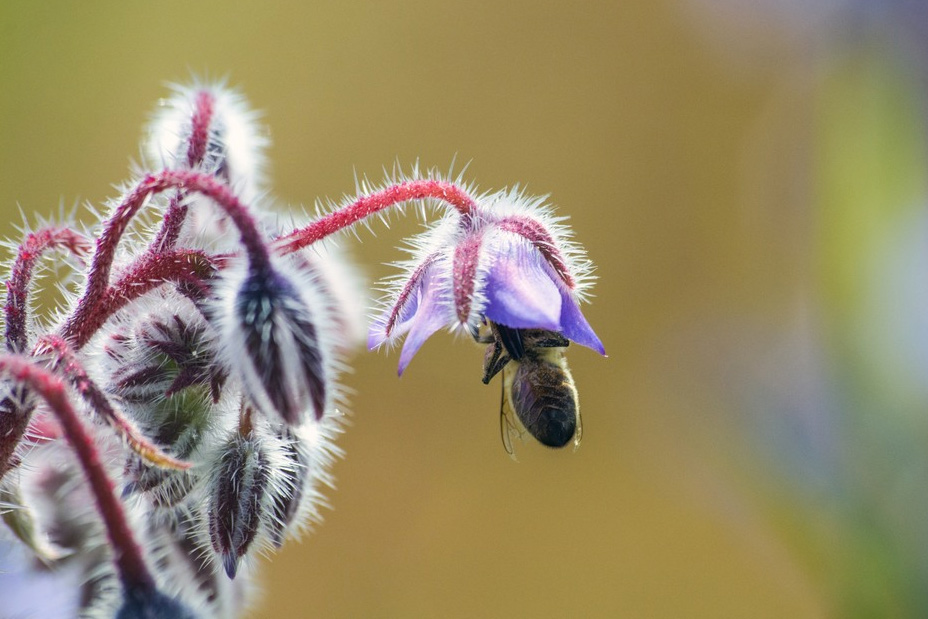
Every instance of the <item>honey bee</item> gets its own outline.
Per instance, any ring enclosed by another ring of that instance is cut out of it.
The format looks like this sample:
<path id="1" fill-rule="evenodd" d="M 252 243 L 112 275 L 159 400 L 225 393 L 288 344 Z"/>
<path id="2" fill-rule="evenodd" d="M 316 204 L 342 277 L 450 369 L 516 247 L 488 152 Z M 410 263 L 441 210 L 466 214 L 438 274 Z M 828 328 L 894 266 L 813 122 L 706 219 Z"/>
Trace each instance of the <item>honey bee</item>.
<path id="1" fill-rule="evenodd" d="M 489 344 L 485 358 L 483 382 L 487 385 L 493 377 L 503 371 L 500 413 L 501 433 L 504 449 L 513 456 L 512 435 L 521 436 L 525 430 L 544 445 L 555 448 L 563 447 L 571 441 L 578 447 L 582 436 L 582 426 L 577 391 L 566 361 L 565 350 L 569 344 L 568 340 L 558 333 L 540 329 L 515 329 L 487 321 L 484 331 L 474 335 L 478 342 Z"/>

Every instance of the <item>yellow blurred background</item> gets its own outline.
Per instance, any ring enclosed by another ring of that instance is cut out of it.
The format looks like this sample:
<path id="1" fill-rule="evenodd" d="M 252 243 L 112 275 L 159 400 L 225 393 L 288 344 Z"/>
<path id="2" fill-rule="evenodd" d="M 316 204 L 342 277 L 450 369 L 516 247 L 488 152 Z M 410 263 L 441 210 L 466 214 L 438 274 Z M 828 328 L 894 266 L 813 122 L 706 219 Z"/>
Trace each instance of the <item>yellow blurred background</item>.
<path id="1" fill-rule="evenodd" d="M 261 565 L 263 595 L 253 617 L 758 617 L 923 616 L 928 610 L 928 456 L 928 299 L 928 220 L 925 207 L 925 56 L 912 25 L 928 18 L 915 2 L 697 0 L 553 2 L 324 2 L 4 2 L 0 8 L 0 202 L 3 236 L 15 236 L 20 207 L 30 220 L 85 201 L 99 206 L 126 177 L 145 122 L 170 81 L 227 76 L 264 115 L 273 143 L 270 153 L 274 194 L 293 208 L 354 191 L 354 172 L 377 179 L 394 163 L 461 168 L 485 190 L 520 183 L 558 204 L 599 269 L 594 301 L 585 312 L 610 352 L 607 360 L 576 346 L 569 354 L 583 409 L 584 441 L 576 454 L 518 445 L 519 464 L 511 461 L 499 443 L 499 387 L 481 385 L 482 350 L 465 341 L 437 335 L 397 380 L 397 355 L 359 353 L 347 377 L 353 415 L 324 526 Z M 372 281 L 393 271 L 381 264 L 402 257 L 395 245 L 421 228 L 412 216 L 351 245 Z"/>

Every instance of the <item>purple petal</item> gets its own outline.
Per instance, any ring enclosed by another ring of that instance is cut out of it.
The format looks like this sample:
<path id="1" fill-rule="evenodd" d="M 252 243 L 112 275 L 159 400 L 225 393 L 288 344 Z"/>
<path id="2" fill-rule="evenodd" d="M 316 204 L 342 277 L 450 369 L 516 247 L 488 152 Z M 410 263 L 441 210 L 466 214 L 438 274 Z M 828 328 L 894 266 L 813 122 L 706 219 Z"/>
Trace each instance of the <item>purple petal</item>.
<path id="1" fill-rule="evenodd" d="M 408 333 L 404 342 L 399 361 L 398 374 L 402 374 L 416 353 L 430 336 L 448 323 L 449 302 L 442 293 L 441 286 L 433 269 L 423 277 L 422 284 L 417 292 L 418 297 L 416 301 L 417 310 L 415 315 L 401 325 L 404 330 L 408 327 Z"/>
<path id="2" fill-rule="evenodd" d="M 380 346 L 389 340 L 398 338 L 407 332 L 410 327 L 410 322 L 418 308 L 418 293 L 414 293 L 413 297 L 399 313 L 397 321 L 389 336 L 386 332 L 386 326 L 394 309 L 393 307 L 387 309 L 378 317 L 373 322 L 370 328 L 367 342 L 369 351 Z"/>
<path id="3" fill-rule="evenodd" d="M 398 294 L 395 303 L 376 319 L 369 330 L 368 343 L 369 350 L 376 348 L 391 339 L 396 339 L 406 333 L 410 327 L 410 322 L 418 310 L 420 292 L 423 286 L 428 286 L 432 280 L 433 263 L 438 259 L 438 254 L 432 254 L 417 266 L 406 283 Z M 388 334 L 387 329 L 392 317 L 394 322 Z"/>
<path id="4" fill-rule="evenodd" d="M 502 251 L 496 258 L 490 268 L 487 278 L 485 292 L 488 302 L 484 312 L 491 321 L 513 328 L 538 328 L 556 331 L 560 330 L 561 306 L 560 292 L 551 275 L 543 266 L 541 255 L 525 242 L 512 242 L 506 251 Z"/>
<path id="5" fill-rule="evenodd" d="M 420 283 L 416 290 L 412 291 L 411 296 L 403 307 L 398 311 L 396 320 L 390 334 L 386 334 L 386 326 L 391 316 L 396 309 L 395 305 L 387 309 L 375 320 L 370 329 L 368 339 L 368 348 L 371 350 L 378 347 L 388 340 L 398 338 L 408 331 L 410 327 L 410 322 L 418 310 L 418 302 Z"/>
<path id="6" fill-rule="evenodd" d="M 583 315 L 577 302 L 566 289 L 561 291 L 561 314 L 559 331 L 569 340 L 592 349 L 605 356 L 605 348 Z"/>

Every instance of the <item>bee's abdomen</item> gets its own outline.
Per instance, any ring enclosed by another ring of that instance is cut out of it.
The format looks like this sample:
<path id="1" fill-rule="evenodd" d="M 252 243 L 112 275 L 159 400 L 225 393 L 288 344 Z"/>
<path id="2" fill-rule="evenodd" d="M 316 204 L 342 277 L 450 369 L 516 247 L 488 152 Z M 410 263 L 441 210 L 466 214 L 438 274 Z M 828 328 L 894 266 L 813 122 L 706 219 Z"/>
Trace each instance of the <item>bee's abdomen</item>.
<path id="1" fill-rule="evenodd" d="M 513 407 L 523 425 L 539 442 L 551 447 L 563 447 L 572 439 L 576 431 L 577 406 L 575 392 L 565 371 L 552 363 L 538 360 L 530 363 L 521 363 L 513 378 L 511 394 Z"/>

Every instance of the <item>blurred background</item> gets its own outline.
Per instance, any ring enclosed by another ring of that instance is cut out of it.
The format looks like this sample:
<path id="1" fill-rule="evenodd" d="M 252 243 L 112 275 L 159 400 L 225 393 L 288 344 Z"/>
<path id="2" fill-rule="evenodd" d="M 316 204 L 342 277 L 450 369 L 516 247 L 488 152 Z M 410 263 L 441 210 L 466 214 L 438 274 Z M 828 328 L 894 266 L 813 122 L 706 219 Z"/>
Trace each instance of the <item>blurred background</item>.
<path id="1" fill-rule="evenodd" d="M 348 456 L 334 468 L 338 483 L 324 525 L 262 566 L 263 598 L 250 616 L 391 617 L 852 617 L 928 615 L 928 214 L 926 207 L 928 4 L 917 0 L 660 0 L 561 2 L 226 2 L 2 2 L 0 13 L 0 233 L 15 237 L 21 209 L 31 219 L 86 201 L 99 206 L 138 158 L 141 129 L 169 81 L 226 76 L 260 109 L 270 130 L 273 189 L 283 208 L 354 192 L 353 172 L 377 179 L 396 161 L 446 169 L 470 161 L 466 176 L 488 190 L 519 182 L 557 203 L 598 266 L 596 297 L 585 311 L 611 354 L 607 360 L 576 346 L 569 354 L 583 409 L 584 441 L 578 452 L 554 452 L 526 442 L 513 463 L 499 443 L 499 386 L 482 386 L 482 350 L 463 340 L 433 337 L 399 381 L 396 355 L 359 353 L 351 376 L 353 424 L 340 442 Z M 393 225 L 350 245 L 372 281 L 392 271 L 381 264 L 402 257 L 394 246 L 421 227 L 415 219 L 393 219 Z"/>

